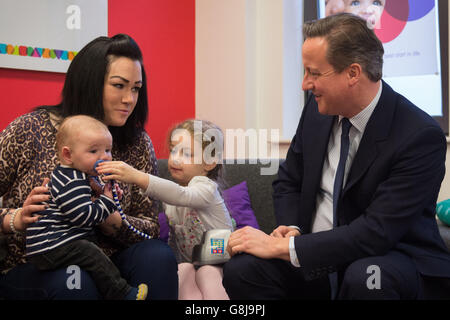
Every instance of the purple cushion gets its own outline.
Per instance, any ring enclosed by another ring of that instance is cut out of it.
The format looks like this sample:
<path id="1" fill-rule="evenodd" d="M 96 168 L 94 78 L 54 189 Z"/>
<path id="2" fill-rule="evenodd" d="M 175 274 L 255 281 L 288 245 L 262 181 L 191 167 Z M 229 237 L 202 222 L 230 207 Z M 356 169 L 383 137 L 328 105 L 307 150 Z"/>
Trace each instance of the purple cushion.
<path id="1" fill-rule="evenodd" d="M 256 219 L 253 209 L 252 209 L 246 181 L 243 182 L 223 191 L 224 200 L 232 218 L 236 221 L 236 230 L 246 226 L 250 226 L 259 229 L 259 225 Z M 160 233 L 160 239 L 167 242 L 169 234 L 169 228 L 165 214 L 162 212 L 159 213 Z"/>
<path id="2" fill-rule="evenodd" d="M 169 227 L 168 225 L 166 216 L 164 212 L 160 212 L 158 218 L 159 216 L 160 232 L 160 239 L 166 242 L 168 241 L 169 233 Z"/>
<path id="3" fill-rule="evenodd" d="M 226 204 L 231 216 L 236 222 L 236 229 L 239 229 L 245 226 L 250 226 L 259 229 L 259 226 L 254 213 L 253 209 L 252 209 L 246 181 L 243 182 L 223 191 L 223 196 Z"/>

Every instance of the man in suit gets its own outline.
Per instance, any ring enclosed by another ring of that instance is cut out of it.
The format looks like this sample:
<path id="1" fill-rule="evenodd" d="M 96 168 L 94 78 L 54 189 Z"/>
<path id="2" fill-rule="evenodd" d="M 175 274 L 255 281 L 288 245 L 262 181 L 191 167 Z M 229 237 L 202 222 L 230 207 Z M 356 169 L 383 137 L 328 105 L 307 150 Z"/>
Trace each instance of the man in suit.
<path id="1" fill-rule="evenodd" d="M 224 266 L 224 285 L 231 299 L 283 299 L 287 298 L 395 299 L 449 298 L 450 255 L 439 233 L 435 218 L 435 205 L 445 170 L 446 140 L 442 131 L 433 119 L 391 88 L 381 80 L 384 50 L 382 44 L 363 19 L 351 14 L 340 14 L 305 24 L 302 52 L 304 68 L 303 90 L 310 91 L 296 134 L 291 143 L 286 160 L 279 168 L 278 178 L 274 183 L 274 204 L 278 227 L 269 235 L 249 227 L 235 231 L 229 239 L 228 249 L 233 258 Z"/>

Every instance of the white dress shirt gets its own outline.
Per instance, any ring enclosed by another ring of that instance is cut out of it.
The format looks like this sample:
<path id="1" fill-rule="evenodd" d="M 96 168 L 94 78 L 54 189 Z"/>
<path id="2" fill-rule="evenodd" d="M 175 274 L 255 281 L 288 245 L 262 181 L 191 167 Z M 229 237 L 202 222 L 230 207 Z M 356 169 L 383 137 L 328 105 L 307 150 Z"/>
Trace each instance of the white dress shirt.
<path id="1" fill-rule="evenodd" d="M 341 144 L 340 143 L 342 130 L 341 121 L 343 117 L 339 116 L 334 123 L 328 145 L 327 154 L 324 161 L 321 180 L 318 194 L 316 200 L 316 211 L 313 217 L 312 228 L 312 233 L 329 230 L 333 228 L 333 189 L 335 176 L 339 161 Z M 380 86 L 376 95 L 369 105 L 356 115 L 348 120 L 352 125 L 349 134 L 350 146 L 345 168 L 343 186 L 344 188 L 348 174 L 362 138 L 367 124 L 379 100 L 382 90 L 382 85 L 380 81 Z M 295 250 L 294 237 L 290 237 L 289 245 L 290 259 L 292 264 L 297 267 L 301 267 Z"/>

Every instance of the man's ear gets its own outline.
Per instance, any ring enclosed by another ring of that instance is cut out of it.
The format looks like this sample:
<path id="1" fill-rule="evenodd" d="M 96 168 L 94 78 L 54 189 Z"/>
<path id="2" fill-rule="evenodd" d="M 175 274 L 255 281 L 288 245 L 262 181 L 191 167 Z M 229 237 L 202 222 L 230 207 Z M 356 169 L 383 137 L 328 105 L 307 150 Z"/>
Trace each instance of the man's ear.
<path id="1" fill-rule="evenodd" d="M 352 86 L 359 82 L 360 78 L 362 74 L 362 69 L 361 65 L 357 63 L 352 63 L 348 68 L 347 73 L 349 81 L 349 85 Z"/>
<path id="2" fill-rule="evenodd" d="M 61 162 L 64 164 L 68 164 L 68 165 L 72 164 L 71 153 L 71 151 L 69 147 L 68 146 L 64 146 L 61 151 Z"/>

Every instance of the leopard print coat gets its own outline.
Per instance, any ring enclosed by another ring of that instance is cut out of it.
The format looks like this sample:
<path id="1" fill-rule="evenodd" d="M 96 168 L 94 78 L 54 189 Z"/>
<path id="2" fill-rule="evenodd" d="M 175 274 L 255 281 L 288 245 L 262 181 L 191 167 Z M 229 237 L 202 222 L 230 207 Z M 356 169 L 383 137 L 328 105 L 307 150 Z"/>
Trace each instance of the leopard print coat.
<path id="1" fill-rule="evenodd" d="M 3 198 L 1 208 L 20 208 L 28 195 L 34 187 L 41 185 L 44 178 L 49 177 L 58 164 L 56 149 L 56 129 L 52 123 L 50 115 L 46 110 L 37 110 L 19 117 L 0 133 L 0 194 Z M 120 187 L 123 191 L 123 196 L 121 200 L 122 209 L 131 225 L 155 238 L 159 237 L 159 229 L 158 216 L 159 202 L 144 196 L 136 186 L 120 183 Z M 157 162 L 152 143 L 148 135 L 144 131 L 136 143 L 128 147 L 126 151 L 113 150 L 112 155 L 113 160 L 123 161 L 142 171 L 152 174 L 157 175 Z M 19 263 L 25 263 L 25 237 L 21 234 L 3 234 L 0 223 L 0 237 L 2 237 L 3 252 L 7 252 L 6 257 L 0 260 L 0 272 L 5 273 Z M 98 231 L 96 243 L 108 256 L 132 244 L 143 240 L 143 238 L 134 233 L 123 224 L 115 238 L 106 237 Z M 0 221 L 2 221 L 7 210 L 1 210 Z"/>

